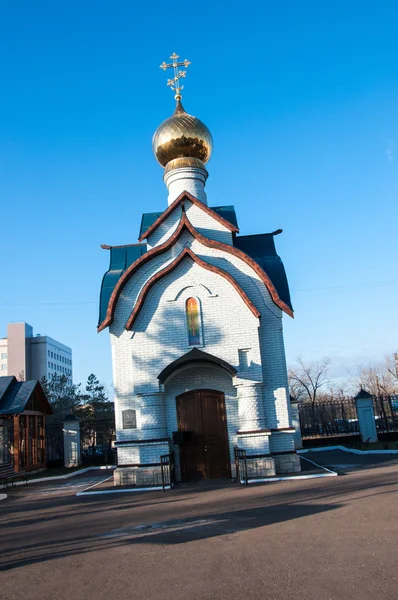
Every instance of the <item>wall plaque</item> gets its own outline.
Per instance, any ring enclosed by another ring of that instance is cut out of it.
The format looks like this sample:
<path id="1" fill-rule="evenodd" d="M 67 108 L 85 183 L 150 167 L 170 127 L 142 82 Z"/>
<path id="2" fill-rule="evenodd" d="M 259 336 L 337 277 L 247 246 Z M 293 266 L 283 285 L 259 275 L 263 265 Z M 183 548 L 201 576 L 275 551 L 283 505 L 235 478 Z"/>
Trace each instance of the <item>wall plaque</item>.
<path id="1" fill-rule="evenodd" d="M 128 409 L 123 411 L 122 410 L 122 415 L 123 429 L 133 429 L 137 428 L 136 419 L 136 410 L 132 409 Z"/>

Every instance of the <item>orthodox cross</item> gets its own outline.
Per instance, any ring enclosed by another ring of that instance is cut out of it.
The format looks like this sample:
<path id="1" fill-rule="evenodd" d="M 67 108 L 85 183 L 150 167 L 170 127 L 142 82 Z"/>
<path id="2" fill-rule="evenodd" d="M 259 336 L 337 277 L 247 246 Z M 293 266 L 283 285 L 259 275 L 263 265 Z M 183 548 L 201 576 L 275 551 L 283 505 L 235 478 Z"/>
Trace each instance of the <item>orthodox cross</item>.
<path id="1" fill-rule="evenodd" d="M 167 84 L 176 94 L 175 97 L 176 101 L 181 99 L 181 92 L 184 87 L 179 85 L 179 78 L 186 78 L 186 71 L 181 71 L 177 68 L 183 66 L 186 68 L 192 63 L 186 59 L 183 61 L 177 61 L 181 57 L 174 52 L 170 57 L 173 62 L 169 63 L 164 62 L 159 66 L 165 71 L 169 68 L 174 68 L 174 78 L 168 79 Z"/>

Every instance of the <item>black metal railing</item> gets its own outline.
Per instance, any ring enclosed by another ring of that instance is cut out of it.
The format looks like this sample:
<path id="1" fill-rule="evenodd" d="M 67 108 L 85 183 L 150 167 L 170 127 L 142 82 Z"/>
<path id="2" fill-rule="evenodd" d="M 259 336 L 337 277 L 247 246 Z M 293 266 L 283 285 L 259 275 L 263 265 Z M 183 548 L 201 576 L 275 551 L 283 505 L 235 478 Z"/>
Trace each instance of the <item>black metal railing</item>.
<path id="1" fill-rule="evenodd" d="M 355 398 L 347 398 L 339 400 L 329 400 L 313 403 L 299 403 L 299 415 L 302 439 L 348 436 L 351 435 L 357 435 L 360 433 Z M 398 432 L 398 395 L 386 396 L 373 396 L 373 403 L 377 433 L 389 433 Z"/>
<path id="2" fill-rule="evenodd" d="M 335 400 L 313 403 L 303 403 L 299 405 L 299 414 L 302 439 L 308 438 L 352 435 L 359 434 L 359 425 L 357 415 L 356 405 L 354 397 L 341 400 Z"/>
<path id="3" fill-rule="evenodd" d="M 235 458 L 236 476 L 239 484 L 248 485 L 248 479 L 247 458 L 247 454 L 245 450 L 234 447 Z"/>
<path id="4" fill-rule="evenodd" d="M 373 404 L 375 415 L 376 428 L 378 433 L 383 433 L 398 432 L 398 396 L 375 396 L 373 400 Z"/>
<path id="5" fill-rule="evenodd" d="M 175 482 L 175 470 L 174 451 L 166 455 L 162 455 L 160 458 L 162 488 L 164 492 L 167 489 L 173 489 Z"/>

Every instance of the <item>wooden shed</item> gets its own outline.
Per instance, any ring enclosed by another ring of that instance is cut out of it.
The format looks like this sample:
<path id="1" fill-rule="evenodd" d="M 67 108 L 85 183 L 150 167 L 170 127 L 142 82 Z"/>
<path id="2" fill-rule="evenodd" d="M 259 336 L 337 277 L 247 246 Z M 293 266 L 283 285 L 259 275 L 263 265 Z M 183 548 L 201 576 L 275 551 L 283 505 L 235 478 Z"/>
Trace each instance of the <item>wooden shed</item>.
<path id="1" fill-rule="evenodd" d="M 0 377 L 0 463 L 10 463 L 16 472 L 35 470 L 46 467 L 45 428 L 45 417 L 53 412 L 39 381 L 35 380 L 19 382 L 14 376 Z"/>

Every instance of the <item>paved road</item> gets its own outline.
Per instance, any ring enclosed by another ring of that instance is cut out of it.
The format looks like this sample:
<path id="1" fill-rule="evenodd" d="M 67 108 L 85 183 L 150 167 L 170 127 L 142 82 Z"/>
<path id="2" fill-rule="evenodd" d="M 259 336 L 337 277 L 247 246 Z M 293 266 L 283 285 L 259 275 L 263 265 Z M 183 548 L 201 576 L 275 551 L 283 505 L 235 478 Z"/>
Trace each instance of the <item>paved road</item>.
<path id="1" fill-rule="evenodd" d="M 326 450 L 324 451 L 307 452 L 301 456 L 311 460 L 321 465 L 341 473 L 347 473 L 354 470 L 368 469 L 378 467 L 384 465 L 393 465 L 398 468 L 398 454 L 368 454 L 364 453 L 360 455 L 345 451 L 339 450 Z"/>
<path id="2" fill-rule="evenodd" d="M 0 597 L 4 600 L 18 599 L 31 600 L 156 600 L 248 599 L 365 600 L 386 597 L 396 598 L 398 580 L 396 569 L 398 522 L 398 467 L 394 464 L 353 471 L 347 476 L 239 487 L 231 484 L 223 486 L 192 486 L 165 493 L 159 492 L 76 497 L 76 485 L 57 484 L 24 486 L 11 491 L 0 507 Z"/>

